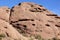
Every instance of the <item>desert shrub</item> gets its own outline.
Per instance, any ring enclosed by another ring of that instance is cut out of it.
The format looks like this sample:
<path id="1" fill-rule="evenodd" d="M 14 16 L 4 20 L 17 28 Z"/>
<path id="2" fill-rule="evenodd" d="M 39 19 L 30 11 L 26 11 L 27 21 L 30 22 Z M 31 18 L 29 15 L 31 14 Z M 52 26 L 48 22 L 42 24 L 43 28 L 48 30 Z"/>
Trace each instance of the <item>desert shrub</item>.
<path id="1" fill-rule="evenodd" d="M 35 40 L 32 38 L 28 39 L 31 40 Z"/>
<path id="2" fill-rule="evenodd" d="M 35 39 L 33 35 L 30 35 L 30 40 L 35 40 Z"/>
<path id="3" fill-rule="evenodd" d="M 44 40 L 40 35 L 36 35 L 35 38 L 36 39 L 40 40 Z"/>
<path id="4" fill-rule="evenodd" d="M 51 39 L 54 40 L 60 40 L 60 39 L 54 38 Z"/>
<path id="5" fill-rule="evenodd" d="M 2 40 L 2 38 L 0 38 L 0 40 Z"/>
<path id="6" fill-rule="evenodd" d="M 5 35 L 4 34 L 0 34 L 0 37 L 5 37 Z"/>
<path id="7" fill-rule="evenodd" d="M 4 34 L 0 34 L 0 40 L 3 40 L 1 39 L 5 37 L 5 35 Z"/>

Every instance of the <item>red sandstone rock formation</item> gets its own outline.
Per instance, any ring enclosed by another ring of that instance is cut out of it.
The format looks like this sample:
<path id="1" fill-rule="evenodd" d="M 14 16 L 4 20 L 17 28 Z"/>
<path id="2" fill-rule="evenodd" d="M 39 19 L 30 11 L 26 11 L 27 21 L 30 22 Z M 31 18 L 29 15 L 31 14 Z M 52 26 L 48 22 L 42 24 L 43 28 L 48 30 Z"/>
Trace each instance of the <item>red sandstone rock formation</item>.
<path id="1" fill-rule="evenodd" d="M 6 38 L 4 39 L 2 40 L 6 40 L 5 39 L 8 40 L 9 40 L 8 38 L 10 38 L 10 39 L 11 40 L 16 40 L 14 39 L 19 40 L 21 39 L 22 40 L 24 39 L 25 40 L 29 40 L 29 39 L 32 35 L 34 38 L 32 39 L 37 40 L 39 39 L 36 39 L 37 34 L 38 35 L 42 37 L 44 39 L 51 39 L 55 38 L 60 39 L 60 17 L 58 15 L 54 14 L 48 10 L 46 9 L 41 5 L 40 5 L 33 3 L 23 2 L 25 3 L 20 3 L 19 5 L 15 6 L 11 9 L 9 9 L 6 7 L 1 7 L 0 10 L 0 31 L 6 35 Z M 28 36 L 26 37 L 22 35 L 24 35 Z M 27 39 L 27 37 L 28 37 L 28 38 Z"/>

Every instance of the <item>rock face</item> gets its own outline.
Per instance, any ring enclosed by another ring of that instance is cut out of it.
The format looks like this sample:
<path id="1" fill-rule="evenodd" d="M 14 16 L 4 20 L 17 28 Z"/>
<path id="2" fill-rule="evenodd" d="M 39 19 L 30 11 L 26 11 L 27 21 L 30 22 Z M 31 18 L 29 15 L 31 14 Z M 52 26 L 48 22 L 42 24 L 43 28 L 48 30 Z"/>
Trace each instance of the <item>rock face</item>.
<path id="1" fill-rule="evenodd" d="M 10 9 L 7 7 L 0 7 L 0 19 L 4 20 L 8 22 L 9 21 Z"/>
<path id="2" fill-rule="evenodd" d="M 10 9 L 7 8 L 9 7 L 1 7 L 0 10 L 0 40 L 28 40 L 20 34 L 9 22 L 10 13 Z"/>
<path id="3" fill-rule="evenodd" d="M 13 40 L 17 39 L 15 40 L 20 40 L 21 38 L 24 39 L 22 38 L 23 36 L 19 34 L 17 30 L 12 27 L 13 26 L 9 24 L 9 23 L 2 20 L 0 20 L 0 34 L 6 35 L 5 36 L 5 38 L 9 38 L 8 37 L 13 39 L 10 40 L 15 39 Z M 11 39 L 7 39 L 5 40 L 9 40 Z"/>
<path id="4" fill-rule="evenodd" d="M 53 13 L 46 9 L 42 5 L 39 5 L 34 3 L 24 2 L 24 3 L 19 3 L 17 6 L 15 6 L 10 9 L 8 9 L 7 7 L 2 7 L 0 8 L 0 19 L 2 19 L 0 20 L 0 30 L 1 32 L 6 35 L 6 38 L 4 38 L 3 40 L 7 39 L 6 40 L 29 40 L 29 39 L 32 36 L 34 37 L 33 39 L 35 40 L 37 40 L 38 37 L 37 37 L 38 35 L 41 36 L 43 39 L 53 39 L 54 38 L 60 39 L 60 17 L 58 15 L 54 14 Z M 24 37 L 23 35 L 25 35 Z M 26 36 L 28 36 L 26 37 Z M 27 38 L 27 37 L 29 37 Z"/>

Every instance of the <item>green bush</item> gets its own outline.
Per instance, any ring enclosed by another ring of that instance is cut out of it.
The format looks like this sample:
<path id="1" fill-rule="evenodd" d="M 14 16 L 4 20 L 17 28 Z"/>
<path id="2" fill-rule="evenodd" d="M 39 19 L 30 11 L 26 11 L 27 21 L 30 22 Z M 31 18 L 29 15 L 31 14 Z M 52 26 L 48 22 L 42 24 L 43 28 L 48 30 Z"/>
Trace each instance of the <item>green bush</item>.
<path id="1" fill-rule="evenodd" d="M 60 39 L 54 38 L 51 39 L 54 40 L 60 40 Z"/>
<path id="2" fill-rule="evenodd" d="M 54 38 L 50 39 L 47 40 L 60 40 L 60 39 Z"/>
<path id="3" fill-rule="evenodd" d="M 44 40 L 40 35 L 36 35 L 35 38 L 36 39 L 40 40 Z"/>
<path id="4" fill-rule="evenodd" d="M 5 36 L 4 34 L 0 34 L 0 38 L 2 37 L 6 37 Z"/>
<path id="5" fill-rule="evenodd" d="M 33 38 L 30 38 L 30 40 L 33 40 Z"/>
<path id="6" fill-rule="evenodd" d="M 0 40 L 2 40 L 2 38 L 0 38 Z"/>
<path id="7" fill-rule="evenodd" d="M 5 37 L 5 35 L 4 34 L 0 34 L 0 40 L 3 40 L 1 39 Z"/>

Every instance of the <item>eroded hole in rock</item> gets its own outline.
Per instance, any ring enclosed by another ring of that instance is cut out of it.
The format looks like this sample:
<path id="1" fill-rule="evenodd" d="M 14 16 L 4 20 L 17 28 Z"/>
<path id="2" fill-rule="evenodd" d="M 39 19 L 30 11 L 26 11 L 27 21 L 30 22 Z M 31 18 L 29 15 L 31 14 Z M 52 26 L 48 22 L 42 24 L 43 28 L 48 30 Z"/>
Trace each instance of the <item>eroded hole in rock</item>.
<path id="1" fill-rule="evenodd" d="M 55 18 L 60 19 L 60 17 L 56 16 Z"/>
<path id="2" fill-rule="evenodd" d="M 29 10 L 32 12 L 36 12 L 37 10 L 37 8 L 34 8 Z"/>
<path id="3" fill-rule="evenodd" d="M 48 24 L 44 24 L 49 27 L 51 25 Z"/>
<path id="4" fill-rule="evenodd" d="M 35 12 L 41 12 L 41 8 L 33 8 L 35 9 L 31 9 L 28 11 Z"/>
<path id="5" fill-rule="evenodd" d="M 46 11 L 48 9 L 43 9 L 41 10 Z"/>
<path id="6" fill-rule="evenodd" d="M 18 26 L 21 24 L 16 24 Z"/>
<path id="7" fill-rule="evenodd" d="M 7 27 L 3 27 L 6 28 L 7 30 Z"/>
<path id="8" fill-rule="evenodd" d="M 35 26 L 35 24 L 31 24 L 34 26 Z"/>
<path id="9" fill-rule="evenodd" d="M 22 26 L 25 28 L 28 26 L 24 25 Z"/>
<path id="10" fill-rule="evenodd" d="M 31 5 L 32 8 L 34 5 Z"/>
<path id="11" fill-rule="evenodd" d="M 32 19 L 19 19 L 19 21 L 35 21 Z"/>
<path id="12" fill-rule="evenodd" d="M 9 38 L 9 35 L 6 31 L 6 34 Z"/>
<path id="13" fill-rule="evenodd" d="M 60 27 L 60 25 L 55 24 L 57 25 L 54 26 Z"/>
<path id="14" fill-rule="evenodd" d="M 21 3 L 17 4 L 20 5 L 21 5 Z"/>
<path id="15" fill-rule="evenodd" d="M 40 10 L 41 10 L 41 8 L 37 8 Z"/>
<path id="16" fill-rule="evenodd" d="M 10 10 L 6 10 L 7 14 L 9 11 Z"/>
<path id="17" fill-rule="evenodd" d="M 31 21 L 34 21 L 34 19 L 31 19 Z"/>
<path id="18" fill-rule="evenodd" d="M 28 21 L 28 19 L 19 19 L 19 21 Z"/>
<path id="19" fill-rule="evenodd" d="M 45 14 L 48 16 L 57 16 L 59 15 L 53 14 Z"/>
<path id="20" fill-rule="evenodd" d="M 41 8 L 33 8 L 37 11 L 35 12 L 40 12 Z"/>

